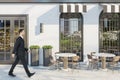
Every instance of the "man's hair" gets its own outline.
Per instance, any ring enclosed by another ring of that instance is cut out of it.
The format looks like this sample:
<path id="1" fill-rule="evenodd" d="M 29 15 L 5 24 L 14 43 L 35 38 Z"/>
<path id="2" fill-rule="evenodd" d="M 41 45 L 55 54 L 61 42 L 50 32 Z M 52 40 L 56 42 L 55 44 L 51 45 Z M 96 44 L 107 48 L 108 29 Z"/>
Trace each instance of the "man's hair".
<path id="1" fill-rule="evenodd" d="M 25 29 L 19 29 L 19 35 L 23 30 Z"/>

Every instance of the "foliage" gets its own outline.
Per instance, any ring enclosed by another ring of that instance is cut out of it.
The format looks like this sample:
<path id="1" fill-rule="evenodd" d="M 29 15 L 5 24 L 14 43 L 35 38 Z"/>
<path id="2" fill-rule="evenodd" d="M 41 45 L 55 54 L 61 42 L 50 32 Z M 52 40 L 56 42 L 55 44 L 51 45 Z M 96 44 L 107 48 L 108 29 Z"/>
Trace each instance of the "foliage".
<path id="1" fill-rule="evenodd" d="M 32 45 L 31 44 L 30 49 L 39 49 L 41 47 L 37 45 Z"/>
<path id="2" fill-rule="evenodd" d="M 54 48 L 50 45 L 45 45 L 41 48 L 46 49 L 51 49 Z"/>
<path id="3" fill-rule="evenodd" d="M 60 47 L 61 45 L 60 50 L 60 51 L 65 52 L 71 52 L 76 51 L 80 51 L 82 46 L 80 45 L 82 45 L 81 40 L 82 39 L 78 36 L 70 36 L 61 34 Z"/>

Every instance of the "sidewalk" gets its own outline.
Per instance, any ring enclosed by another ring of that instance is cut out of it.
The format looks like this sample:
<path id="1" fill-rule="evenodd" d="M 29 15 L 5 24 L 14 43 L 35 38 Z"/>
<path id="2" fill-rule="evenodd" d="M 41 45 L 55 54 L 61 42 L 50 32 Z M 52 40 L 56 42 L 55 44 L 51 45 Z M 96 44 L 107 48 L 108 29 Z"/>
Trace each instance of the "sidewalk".
<path id="1" fill-rule="evenodd" d="M 36 72 L 36 73 L 33 77 L 29 78 L 27 76 L 22 66 L 23 65 L 17 65 L 17 67 L 15 69 L 14 73 L 16 76 L 17 77 L 12 77 L 8 76 L 8 72 L 10 67 L 12 66 L 10 65 L 0 65 L 0 80 L 120 80 L 120 72 L 116 71 L 113 74 L 112 71 L 108 71 L 94 70 L 95 71 L 87 70 L 80 70 L 78 71 L 74 70 L 73 73 L 71 71 L 67 71 L 49 70 L 48 68 L 42 67 L 38 66 L 40 67 L 29 67 L 31 72 Z"/>

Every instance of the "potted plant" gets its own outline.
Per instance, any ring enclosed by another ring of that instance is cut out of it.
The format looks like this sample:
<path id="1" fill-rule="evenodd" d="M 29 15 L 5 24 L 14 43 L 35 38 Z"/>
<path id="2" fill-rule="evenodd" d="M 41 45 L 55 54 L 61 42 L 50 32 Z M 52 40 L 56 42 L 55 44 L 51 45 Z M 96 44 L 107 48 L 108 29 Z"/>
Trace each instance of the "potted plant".
<path id="1" fill-rule="evenodd" d="M 30 46 L 31 54 L 31 66 L 39 66 L 39 51 L 40 47 L 37 45 L 32 45 Z"/>
<path id="2" fill-rule="evenodd" d="M 52 54 L 52 48 L 54 48 L 50 45 L 45 45 L 41 48 L 43 48 L 43 65 L 45 66 L 49 66 L 50 62 L 50 57 Z"/>

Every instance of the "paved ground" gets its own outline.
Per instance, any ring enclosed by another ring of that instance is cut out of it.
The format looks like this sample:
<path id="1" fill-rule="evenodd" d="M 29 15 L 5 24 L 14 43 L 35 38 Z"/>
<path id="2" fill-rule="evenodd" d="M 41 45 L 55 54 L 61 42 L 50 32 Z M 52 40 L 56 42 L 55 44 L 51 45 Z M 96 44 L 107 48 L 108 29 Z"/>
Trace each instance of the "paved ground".
<path id="1" fill-rule="evenodd" d="M 72 71 L 54 70 L 49 70 L 48 68 L 42 67 L 38 66 L 40 67 L 29 67 L 31 72 L 36 72 L 36 73 L 33 77 L 29 78 L 26 75 L 22 66 L 20 65 L 18 65 L 15 69 L 15 70 L 14 74 L 18 75 L 15 77 L 11 77 L 7 75 L 8 73 L 8 71 L 10 67 L 10 65 L 0 65 L 0 80 L 120 80 L 120 71 L 116 70 L 115 72 L 114 70 L 114 74 L 110 69 L 109 71 L 95 70 L 91 71 L 91 70 L 80 69 L 79 71 L 77 70 L 78 71 L 74 70 L 72 73 Z"/>

